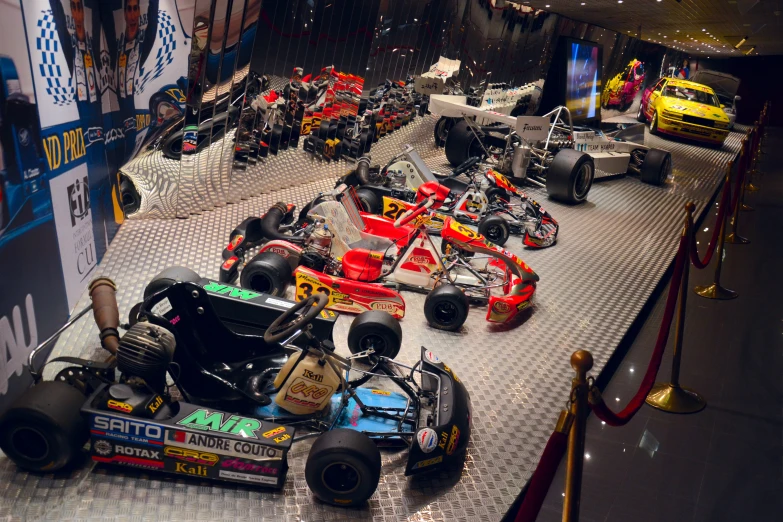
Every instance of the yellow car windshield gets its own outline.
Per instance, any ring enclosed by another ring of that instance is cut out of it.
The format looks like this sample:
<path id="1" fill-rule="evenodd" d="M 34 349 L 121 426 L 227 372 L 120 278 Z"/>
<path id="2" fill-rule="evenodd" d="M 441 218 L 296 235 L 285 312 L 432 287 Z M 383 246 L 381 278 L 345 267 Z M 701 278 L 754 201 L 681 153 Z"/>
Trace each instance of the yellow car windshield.
<path id="1" fill-rule="evenodd" d="M 663 97 L 670 97 L 701 103 L 712 106 L 718 107 L 719 103 L 716 96 L 714 94 L 703 91 L 680 86 L 668 85 L 664 88 Z"/>

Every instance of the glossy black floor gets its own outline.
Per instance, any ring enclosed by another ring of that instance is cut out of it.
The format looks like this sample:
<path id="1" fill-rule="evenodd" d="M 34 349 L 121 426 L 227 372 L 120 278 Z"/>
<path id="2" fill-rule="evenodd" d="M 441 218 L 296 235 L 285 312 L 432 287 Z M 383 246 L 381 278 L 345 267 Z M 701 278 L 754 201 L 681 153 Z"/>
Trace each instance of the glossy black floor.
<path id="1" fill-rule="evenodd" d="M 580 521 L 585 522 L 613 522 L 768 521 L 783 520 L 783 273 L 783 128 L 769 129 L 761 173 L 756 182 L 762 189 L 745 197 L 756 211 L 740 213 L 740 234 L 752 240 L 750 245 L 725 245 L 722 285 L 739 292 L 739 298 L 732 301 L 709 301 L 689 291 L 681 384 L 701 392 L 708 402 L 706 410 L 692 415 L 667 414 L 645 406 L 626 427 L 610 427 L 591 415 L 588 422 Z M 667 290 L 663 290 L 602 395 L 618 411 L 638 389 L 658 331 Z M 538 519 L 542 522 L 560 521 L 564 483 L 563 461 Z M 716 206 L 699 227 L 698 239 L 702 250 L 713 231 Z M 702 271 L 691 269 L 690 286 L 709 283 L 713 273 L 714 264 Z M 658 379 L 669 379 L 673 334 Z"/>

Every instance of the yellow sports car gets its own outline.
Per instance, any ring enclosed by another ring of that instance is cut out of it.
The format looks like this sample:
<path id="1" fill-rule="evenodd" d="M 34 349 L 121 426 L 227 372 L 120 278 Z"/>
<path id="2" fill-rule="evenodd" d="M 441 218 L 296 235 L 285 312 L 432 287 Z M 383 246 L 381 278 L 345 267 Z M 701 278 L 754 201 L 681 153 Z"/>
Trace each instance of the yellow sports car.
<path id="1" fill-rule="evenodd" d="M 650 132 L 654 134 L 660 133 L 706 142 L 715 145 L 721 145 L 729 133 L 729 120 L 713 90 L 707 86 L 686 80 L 663 77 L 655 85 L 644 92 L 637 117 L 640 122 L 650 121 Z"/>

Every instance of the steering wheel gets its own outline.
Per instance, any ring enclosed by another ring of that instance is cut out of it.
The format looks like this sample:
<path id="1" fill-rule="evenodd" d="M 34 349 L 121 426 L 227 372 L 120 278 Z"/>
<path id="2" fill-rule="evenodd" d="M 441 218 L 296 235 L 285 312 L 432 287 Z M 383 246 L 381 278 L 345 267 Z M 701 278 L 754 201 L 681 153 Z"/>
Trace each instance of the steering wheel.
<path id="1" fill-rule="evenodd" d="M 433 205 L 433 198 L 428 198 L 419 203 L 413 208 L 408 210 L 397 218 L 394 223 L 394 227 L 398 228 L 410 222 L 417 217 L 425 213 Z"/>
<path id="2" fill-rule="evenodd" d="M 475 165 L 481 161 L 481 157 L 473 156 L 454 169 L 446 178 L 454 178 L 468 171 Z"/>
<path id="3" fill-rule="evenodd" d="M 280 315 L 266 330 L 263 337 L 265 342 L 269 344 L 276 343 L 290 336 L 298 330 L 303 328 L 315 319 L 316 316 L 325 308 L 328 303 L 329 297 L 324 293 L 319 292 L 314 294 L 305 300 L 300 301 Z M 296 315 L 301 309 L 308 309 L 304 314 Z"/>

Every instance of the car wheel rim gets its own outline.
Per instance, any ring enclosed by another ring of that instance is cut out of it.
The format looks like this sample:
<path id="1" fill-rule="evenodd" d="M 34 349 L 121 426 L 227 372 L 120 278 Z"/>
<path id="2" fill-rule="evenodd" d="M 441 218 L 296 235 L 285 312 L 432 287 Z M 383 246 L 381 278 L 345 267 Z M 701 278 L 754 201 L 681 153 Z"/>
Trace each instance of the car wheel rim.
<path id="1" fill-rule="evenodd" d="M 250 279 L 250 285 L 252 289 L 258 292 L 265 293 L 271 293 L 273 286 L 271 279 L 267 275 L 263 274 L 253 275 Z"/>
<path id="2" fill-rule="evenodd" d="M 587 195 L 590 185 L 592 170 L 589 163 L 583 163 L 580 168 L 576 179 L 575 188 L 575 195 L 577 199 L 583 199 Z"/>
<path id="3" fill-rule="evenodd" d="M 452 302 L 444 301 L 437 304 L 434 308 L 434 317 L 437 323 L 441 325 L 448 326 L 454 323 L 456 320 L 458 313 L 457 307 Z"/>
<path id="4" fill-rule="evenodd" d="M 371 357 L 379 357 L 385 355 L 387 347 L 385 339 L 379 335 L 369 334 L 360 340 L 359 345 L 361 351 L 366 351 L 370 349 L 375 350 Z"/>
<path id="5" fill-rule="evenodd" d="M 25 458 L 31 461 L 40 461 L 47 457 L 49 453 L 49 446 L 46 439 L 37 429 L 26 427 L 21 427 L 14 431 L 11 437 L 12 446 L 16 452 Z"/>
<path id="6" fill-rule="evenodd" d="M 342 495 L 348 494 L 356 490 L 360 483 L 360 475 L 356 468 L 345 462 L 336 462 L 328 465 L 322 472 L 322 482 L 326 488 L 334 493 Z"/>
<path id="7" fill-rule="evenodd" d="M 491 241 L 496 242 L 503 237 L 502 229 L 499 225 L 495 225 L 487 228 L 485 236 L 491 240 Z"/>

